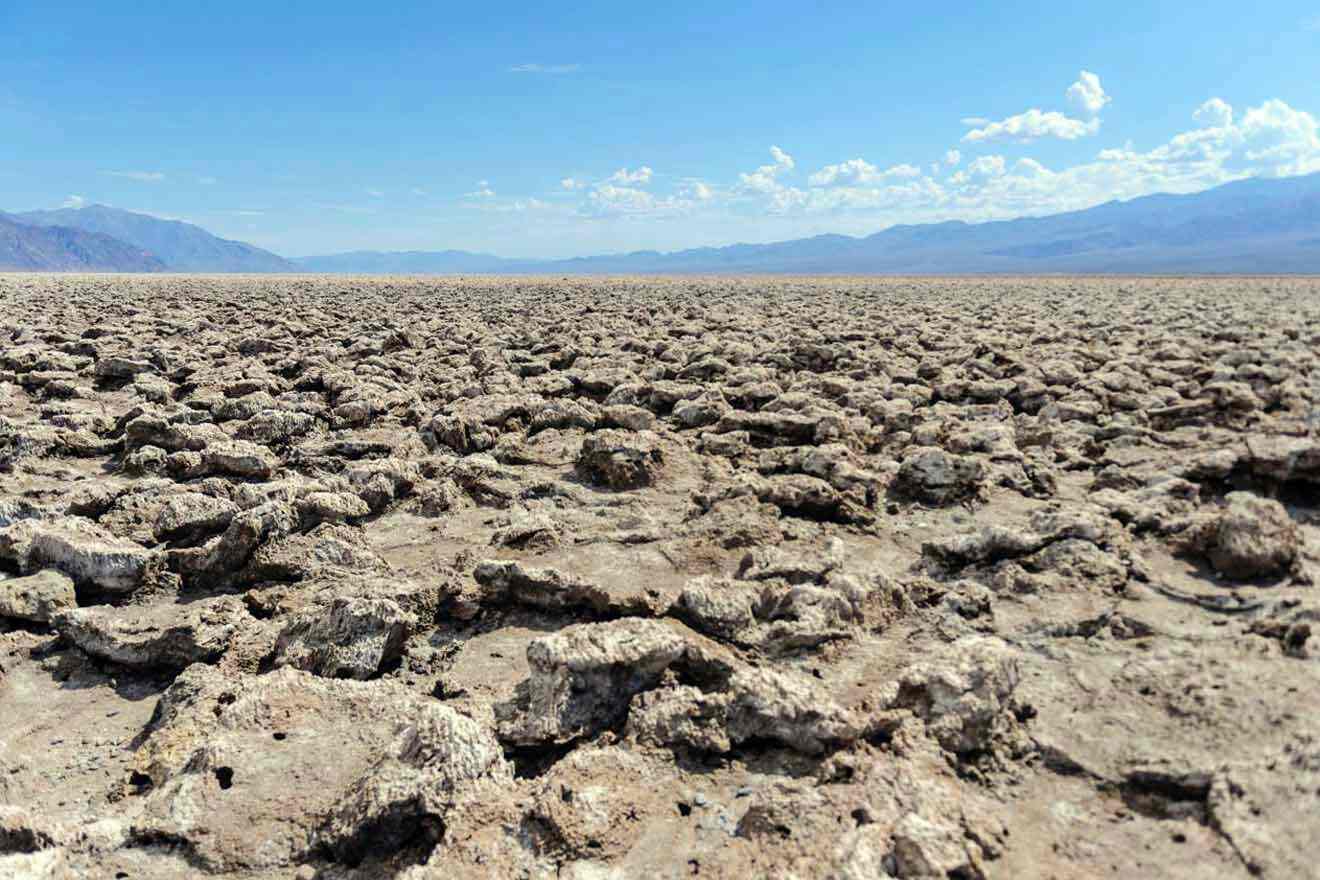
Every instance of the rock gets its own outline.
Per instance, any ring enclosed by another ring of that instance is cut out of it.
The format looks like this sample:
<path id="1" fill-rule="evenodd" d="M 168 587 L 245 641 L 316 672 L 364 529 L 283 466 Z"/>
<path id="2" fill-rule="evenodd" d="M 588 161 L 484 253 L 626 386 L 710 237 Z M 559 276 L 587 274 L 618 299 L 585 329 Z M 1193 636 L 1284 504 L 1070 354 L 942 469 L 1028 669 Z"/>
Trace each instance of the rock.
<path id="1" fill-rule="evenodd" d="M 578 469 L 590 482 L 617 490 L 633 489 L 651 485 L 656 481 L 663 461 L 663 455 L 656 435 L 648 431 L 630 432 L 609 429 L 595 432 L 585 439 L 577 461 Z"/>
<path id="2" fill-rule="evenodd" d="M 498 742 L 480 724 L 441 705 L 426 703 L 357 784 L 341 798 L 315 837 L 341 861 L 355 865 L 370 854 L 387 852 L 413 842 L 423 833 L 439 844 L 443 832 L 445 815 L 462 799 L 476 796 L 484 787 L 493 793 L 512 784 L 512 774 Z"/>
<path id="3" fill-rule="evenodd" d="M 1231 492 L 1226 498 L 1226 508 L 1212 520 L 1199 539 L 1208 558 L 1217 571 L 1232 579 L 1242 580 L 1277 576 L 1287 573 L 1298 559 L 1300 535 L 1296 525 L 1279 502 L 1259 497 L 1247 492 Z"/>
<path id="4" fill-rule="evenodd" d="M 924 878 L 928 880 L 950 877 L 976 877 L 984 875 L 970 863 L 962 829 L 947 822 L 933 822 L 916 813 L 906 813 L 893 830 L 895 875 L 902 878 Z"/>
<path id="5" fill-rule="evenodd" d="M 515 561 L 486 560 L 478 563 L 473 576 L 482 589 L 480 602 L 495 605 L 513 602 L 550 610 L 578 609 L 613 614 L 642 614 L 663 612 L 663 608 L 641 596 L 636 595 L 617 597 L 607 590 L 586 580 L 549 568 L 532 568 Z"/>
<path id="6" fill-rule="evenodd" d="M 52 625 L 62 637 L 95 657 L 133 667 L 181 669 L 193 663 L 214 663 L 245 628 L 256 625 L 239 598 L 227 596 L 193 603 L 117 608 L 102 606 L 69 609 L 58 613 L 52 618 Z"/>
<path id="7" fill-rule="evenodd" d="M 495 738 L 470 719 L 392 683 L 329 680 L 287 668 L 258 676 L 235 676 L 197 665 L 184 671 L 162 697 L 159 709 L 138 756 L 139 771 L 154 783 L 135 824 L 141 833 L 186 842 L 194 865 L 216 872 L 248 871 L 269 874 L 312 858 L 320 851 L 350 863 L 374 856 L 385 858 L 414 838 L 428 851 L 452 804 L 512 783 Z"/>
<path id="8" fill-rule="evenodd" d="M 157 558 L 155 554 L 132 542 L 121 539 L 95 524 L 72 516 L 48 520 L 23 519 L 0 532 L 0 556 L 14 561 L 22 570 L 30 572 L 52 567 L 71 577 L 76 584 L 118 593 L 131 592 L 142 584 Z"/>
<path id="9" fill-rule="evenodd" d="M 25 620 L 40 623 L 49 623 L 54 615 L 61 611 L 77 607 L 73 580 L 61 572 L 53 570 L 44 570 L 30 576 L 0 580 L 0 616 Z"/>
<path id="10" fill-rule="evenodd" d="M 977 458 L 950 454 L 939 448 L 925 448 L 911 451 L 906 455 L 897 475 L 895 486 L 901 492 L 920 501 L 940 505 L 975 497 L 985 479 L 986 471 L 984 464 Z"/>
<path id="11" fill-rule="evenodd" d="M 391 663 L 398 660 L 403 643 L 416 624 L 416 618 L 402 610 L 394 601 L 386 598 L 339 596 L 326 606 L 319 606 L 297 614 L 281 631 L 276 644 L 275 661 L 276 666 L 287 665 L 330 678 L 352 678 L 362 680 L 375 676 Z"/>
<path id="12" fill-rule="evenodd" d="M 237 505 L 226 499 L 190 492 L 172 496 L 166 500 L 157 517 L 154 527 L 155 538 L 159 541 L 173 541 L 184 540 L 190 542 L 225 529 L 238 511 Z"/>
<path id="13" fill-rule="evenodd" d="M 346 492 L 312 492 L 299 499 L 296 506 L 304 523 L 310 525 L 347 522 L 368 516 L 372 510 L 358 495 Z"/>
<path id="14" fill-rule="evenodd" d="M 1012 698 L 1020 677 L 1019 666 L 1011 648 L 998 638 L 968 637 L 955 642 L 938 656 L 912 665 L 901 677 L 894 706 L 909 709 L 926 722 L 928 729 L 944 748 L 958 755 L 984 751 L 1013 727 Z"/>
<path id="15" fill-rule="evenodd" d="M 668 622 L 629 618 L 605 623 L 572 625 L 552 635 L 533 640 L 526 650 L 531 673 L 516 702 L 501 707 L 500 738 L 516 743 L 565 742 L 600 730 L 625 718 L 631 696 L 656 686 L 665 670 L 681 664 L 696 678 L 717 677 L 731 673 L 731 661 L 721 649 L 682 627 Z"/>

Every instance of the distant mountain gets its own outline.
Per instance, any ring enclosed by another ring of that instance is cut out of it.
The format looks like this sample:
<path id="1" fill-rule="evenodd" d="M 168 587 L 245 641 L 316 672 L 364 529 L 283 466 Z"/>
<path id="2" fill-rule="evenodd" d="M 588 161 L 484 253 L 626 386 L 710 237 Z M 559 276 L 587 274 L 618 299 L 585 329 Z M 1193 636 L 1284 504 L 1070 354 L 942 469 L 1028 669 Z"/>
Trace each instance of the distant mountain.
<path id="1" fill-rule="evenodd" d="M 456 250 L 446 250 L 435 252 L 410 251 L 399 252 L 359 251 L 332 255 L 297 258 L 293 260 L 300 270 L 318 273 L 382 274 L 414 274 L 497 273 L 510 270 L 522 261 L 508 260 L 489 255 Z"/>
<path id="2" fill-rule="evenodd" d="M 1288 178 L 1242 180 L 1191 195 L 1154 195 L 1051 216 L 971 224 L 959 221 L 891 227 L 866 237 L 830 235 L 765 244 L 742 244 L 668 252 L 648 251 L 557 260 L 513 259 L 455 250 L 396 252 L 363 251 L 289 260 L 245 243 L 220 239 L 195 226 L 101 206 L 0 216 L 0 267 L 36 269 L 98 269 L 112 271 L 245 272 L 299 272 L 372 274 L 721 274 L 1170 273 L 1320 273 L 1320 174 Z"/>
<path id="3" fill-rule="evenodd" d="M 13 216 L 0 213 L 0 271 L 76 271 L 159 272 L 166 268 L 160 260 L 140 248 L 99 233 L 60 226 L 37 226 L 17 222 Z"/>
<path id="4" fill-rule="evenodd" d="M 1191 195 L 1154 195 L 1051 216 L 974 224 L 956 221 L 931 224 L 894 226 L 866 237 L 826 235 L 767 244 L 740 244 L 663 253 L 652 251 L 548 261 L 513 260 L 464 252 L 344 254 L 296 261 L 308 271 L 367 273 L 554 273 L 558 274 L 769 273 L 839 274 L 1042 273 L 1320 273 L 1320 174 L 1290 178 L 1242 180 Z"/>
<path id="5" fill-rule="evenodd" d="M 194 225 L 98 205 L 92 205 L 82 208 L 27 212 L 11 216 L 19 222 L 42 226 L 62 226 L 107 235 L 150 252 L 162 261 L 167 270 L 177 272 L 260 273 L 297 271 L 297 267 L 282 257 L 242 242 L 222 239 Z"/>

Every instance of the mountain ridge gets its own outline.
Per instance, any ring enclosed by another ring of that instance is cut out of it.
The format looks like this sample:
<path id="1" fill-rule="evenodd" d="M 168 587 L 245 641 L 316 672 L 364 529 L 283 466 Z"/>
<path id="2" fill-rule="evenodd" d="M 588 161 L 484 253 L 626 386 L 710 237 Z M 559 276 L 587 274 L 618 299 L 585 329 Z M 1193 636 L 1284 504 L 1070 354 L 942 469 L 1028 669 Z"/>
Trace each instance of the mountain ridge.
<path id="1" fill-rule="evenodd" d="M 1320 274 L 1320 173 L 1286 178 L 1246 178 L 1192 194 L 1154 194 L 1057 214 L 973 223 L 960 220 L 895 225 L 862 237 L 832 233 L 768 243 L 740 243 L 669 251 L 647 250 L 546 260 L 511 258 L 459 250 L 389 252 L 369 250 L 288 259 L 246 243 L 220 238 L 193 224 L 98 205 L 0 215 L 0 268 L 42 270 L 377 274 L 1143 274 Z"/>
<path id="2" fill-rule="evenodd" d="M 0 271 L 107 271 L 160 272 L 165 270 L 163 262 L 147 251 L 102 234 L 64 226 L 36 226 L 19 222 L 11 215 L 0 212 Z"/>
<path id="3" fill-rule="evenodd" d="M 759 244 L 744 243 L 661 252 L 652 250 L 551 260 L 527 260 L 459 252 L 409 252 L 408 272 L 418 274 L 468 272 L 495 273 L 565 272 L 587 274 L 705 273 L 830 274 L 971 274 L 1151 272 L 1257 272 L 1263 266 L 1277 266 L 1277 272 L 1320 273 L 1320 253 L 1313 244 L 1320 235 L 1320 173 L 1290 178 L 1249 178 L 1192 194 L 1155 194 L 1049 215 L 972 223 L 959 220 L 895 225 L 866 236 L 831 234 Z M 353 263 L 342 254 L 294 259 L 300 267 L 314 271 L 353 272 Z M 373 252 L 373 271 L 390 266 L 389 253 Z"/>
<path id="4" fill-rule="evenodd" d="M 62 226 L 106 235 L 154 254 L 164 265 L 166 271 L 185 272 L 245 272 L 260 273 L 297 271 L 297 267 L 283 257 L 244 242 L 221 238 L 193 224 L 96 204 L 83 207 L 23 212 L 12 215 L 18 222 L 41 227 Z"/>

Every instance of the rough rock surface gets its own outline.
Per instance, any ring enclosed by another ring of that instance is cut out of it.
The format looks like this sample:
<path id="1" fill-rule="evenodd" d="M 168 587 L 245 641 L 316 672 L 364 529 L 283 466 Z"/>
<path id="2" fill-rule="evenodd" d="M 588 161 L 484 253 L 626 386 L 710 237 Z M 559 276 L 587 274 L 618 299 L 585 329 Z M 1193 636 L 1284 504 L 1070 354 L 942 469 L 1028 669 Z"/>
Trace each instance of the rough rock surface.
<path id="1" fill-rule="evenodd" d="M 1320 283 L 1305 279 L 454 279 L 0 276 L 0 876 L 250 880 L 639 877 L 1307 877 L 1320 862 L 1320 716 L 1308 710 L 1320 667 Z"/>

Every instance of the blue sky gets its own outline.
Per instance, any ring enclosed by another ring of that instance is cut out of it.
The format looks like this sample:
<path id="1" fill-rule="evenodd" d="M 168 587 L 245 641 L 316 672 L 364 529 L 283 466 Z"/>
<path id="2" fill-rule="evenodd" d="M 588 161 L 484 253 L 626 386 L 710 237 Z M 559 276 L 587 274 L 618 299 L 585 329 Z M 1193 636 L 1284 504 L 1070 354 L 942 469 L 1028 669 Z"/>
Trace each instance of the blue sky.
<path id="1" fill-rule="evenodd" d="M 1157 191 L 1195 191 L 1246 174 L 1288 175 L 1320 170 L 1320 7 L 1311 2 L 1110 3 L 1088 10 L 1060 3 L 935 4 L 670 4 L 582 3 L 572 5 L 317 2 L 127 3 L 0 0 L 0 209 L 12 211 L 96 202 L 178 218 L 294 256 L 357 249 L 467 249 L 513 256 L 552 256 L 783 239 L 827 232 L 868 233 L 895 223 L 1044 214 Z"/>

